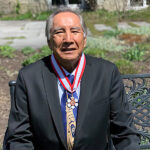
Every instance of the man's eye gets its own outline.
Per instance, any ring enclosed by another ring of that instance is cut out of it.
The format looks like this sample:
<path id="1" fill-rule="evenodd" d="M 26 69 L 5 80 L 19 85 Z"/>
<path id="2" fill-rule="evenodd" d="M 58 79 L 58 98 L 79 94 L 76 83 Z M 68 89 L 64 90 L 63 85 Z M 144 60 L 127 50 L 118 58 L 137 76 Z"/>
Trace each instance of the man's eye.
<path id="1" fill-rule="evenodd" d="M 72 31 L 72 33 L 80 33 L 77 31 Z"/>
<path id="2" fill-rule="evenodd" d="M 60 34 L 64 32 L 62 31 L 59 31 L 55 32 L 55 34 Z"/>

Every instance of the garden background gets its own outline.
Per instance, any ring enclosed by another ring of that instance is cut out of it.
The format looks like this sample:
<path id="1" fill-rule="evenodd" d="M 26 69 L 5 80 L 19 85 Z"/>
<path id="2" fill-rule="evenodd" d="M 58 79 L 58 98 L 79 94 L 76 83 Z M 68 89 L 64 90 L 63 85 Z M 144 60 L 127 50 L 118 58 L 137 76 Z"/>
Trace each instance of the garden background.
<path id="1" fill-rule="evenodd" d="M 128 11 L 117 11 L 109 12 L 103 9 L 98 9 L 94 11 L 83 11 L 82 14 L 85 20 L 88 30 L 87 45 L 84 51 L 87 54 L 98 57 L 101 57 L 110 61 L 111 61 L 117 65 L 122 75 L 123 74 L 150 73 L 150 6 L 149 8 L 137 11 L 132 10 Z M 16 49 L 13 45 L 14 40 L 24 40 L 27 38 L 24 36 L 13 36 L 8 33 L 7 37 L 0 37 L 0 41 L 6 41 L 0 45 L 0 149 L 1 149 L 4 133 L 6 129 L 9 111 L 10 109 L 10 100 L 8 82 L 11 80 L 16 80 L 19 69 L 44 57 L 52 53 L 46 44 L 41 46 L 40 48 L 34 48 L 34 46 L 28 45 Z M 0 15 L 0 22 L 3 22 L 5 20 L 23 20 L 28 22 L 32 22 L 37 21 L 46 23 L 45 21 L 51 12 L 44 12 L 37 14 L 33 14 L 30 12 L 23 14 L 18 14 L 7 16 Z M 20 29 L 24 31 L 24 28 Z"/>

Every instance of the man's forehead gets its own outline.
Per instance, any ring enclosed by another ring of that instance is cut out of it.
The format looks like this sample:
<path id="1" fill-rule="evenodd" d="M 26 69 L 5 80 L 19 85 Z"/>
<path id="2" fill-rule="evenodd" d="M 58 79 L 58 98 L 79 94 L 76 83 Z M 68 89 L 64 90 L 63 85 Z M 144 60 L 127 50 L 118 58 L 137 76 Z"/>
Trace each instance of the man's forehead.
<path id="1" fill-rule="evenodd" d="M 82 28 L 82 27 L 79 16 L 71 12 L 62 12 L 54 16 L 53 21 L 53 29 L 55 28 L 64 27 L 68 27 L 72 28 L 73 27 L 78 28 Z"/>
<path id="2" fill-rule="evenodd" d="M 70 20 L 71 21 L 80 23 L 80 18 L 77 14 L 70 12 L 62 12 L 60 13 L 59 13 L 53 17 L 53 23 L 58 22 L 56 23 L 61 23 L 61 21 L 66 21 Z"/>
<path id="3" fill-rule="evenodd" d="M 66 15 L 71 16 L 75 16 L 79 18 L 80 19 L 78 15 L 76 13 L 68 11 L 64 11 L 66 12 L 61 12 L 57 13 L 54 17 L 61 16 L 59 15 L 65 16 Z"/>

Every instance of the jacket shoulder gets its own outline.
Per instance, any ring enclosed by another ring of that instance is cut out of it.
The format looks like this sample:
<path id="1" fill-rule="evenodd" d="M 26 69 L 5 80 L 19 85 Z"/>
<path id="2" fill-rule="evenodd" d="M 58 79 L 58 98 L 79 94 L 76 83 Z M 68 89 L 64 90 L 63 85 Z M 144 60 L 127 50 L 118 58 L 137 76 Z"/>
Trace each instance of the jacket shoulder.
<path id="1" fill-rule="evenodd" d="M 93 56 L 86 55 L 86 57 L 87 63 L 88 63 L 95 66 L 96 67 L 101 67 L 101 70 L 103 67 L 108 70 L 112 68 L 117 68 L 117 66 L 113 63 L 109 61 L 102 58 L 93 57 Z"/>
<path id="2" fill-rule="evenodd" d="M 23 74 L 32 75 L 30 74 L 35 74 L 41 72 L 41 67 L 45 65 L 46 63 L 50 63 L 50 58 L 49 60 L 50 56 L 46 56 L 48 57 L 45 57 L 37 61 L 22 68 L 21 68 L 19 72 L 21 72 Z"/>

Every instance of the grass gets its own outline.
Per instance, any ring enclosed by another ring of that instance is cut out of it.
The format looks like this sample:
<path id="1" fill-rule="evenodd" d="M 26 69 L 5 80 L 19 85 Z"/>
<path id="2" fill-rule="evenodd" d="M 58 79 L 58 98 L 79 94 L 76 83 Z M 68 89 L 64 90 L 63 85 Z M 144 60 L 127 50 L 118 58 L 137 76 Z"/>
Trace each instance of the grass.
<path id="1" fill-rule="evenodd" d="M 24 14 L 14 14 L 6 16 L 7 15 L 4 16 L 2 16 L 1 15 L 0 20 L 46 20 L 48 17 L 52 12 L 51 11 L 43 12 L 36 14 L 34 14 L 29 11 L 30 12 L 28 12 Z"/>
<path id="2" fill-rule="evenodd" d="M 131 10 L 133 11 L 128 11 L 127 10 L 126 15 L 124 19 L 124 20 L 129 21 L 143 21 L 150 22 L 150 16 L 149 18 L 150 12 L 150 7 L 149 7 L 146 9 L 135 11 Z"/>
<path id="3" fill-rule="evenodd" d="M 94 26 L 94 24 L 104 24 L 108 26 L 110 26 L 115 29 L 116 29 L 118 22 L 123 21 L 124 21 L 128 22 L 131 27 L 139 27 L 139 26 L 131 22 L 134 21 L 143 21 L 150 22 L 150 16 L 149 18 L 150 11 L 150 7 L 146 8 L 148 9 L 145 9 L 137 11 L 126 11 L 125 13 L 121 12 L 119 12 L 119 13 L 115 11 L 113 12 L 109 12 L 105 10 L 101 9 L 97 10 L 93 12 L 87 11 L 89 12 L 83 12 L 82 14 L 86 23 L 88 28 L 89 28 L 93 35 L 96 35 L 101 36 L 102 34 L 102 32 L 96 30 Z"/>
<path id="4" fill-rule="evenodd" d="M 34 19 L 37 20 L 47 20 L 48 16 L 52 13 L 52 11 L 48 11 L 46 12 L 42 12 L 38 14 L 35 15 Z"/>
<path id="5" fill-rule="evenodd" d="M 31 20 L 35 17 L 34 16 L 31 12 L 28 12 L 24 14 L 14 14 L 6 16 L 2 16 L 0 19 L 1 20 Z"/>
<path id="6" fill-rule="evenodd" d="M 82 15 L 88 28 L 89 28 L 93 35 L 101 35 L 101 32 L 96 30 L 94 27 L 94 24 L 100 24 L 98 23 L 104 24 L 108 26 L 110 26 L 114 28 L 117 26 L 118 20 L 116 12 L 113 12 L 111 13 L 105 10 L 97 10 L 93 12 L 92 11 L 84 12 L 82 12 Z"/>

